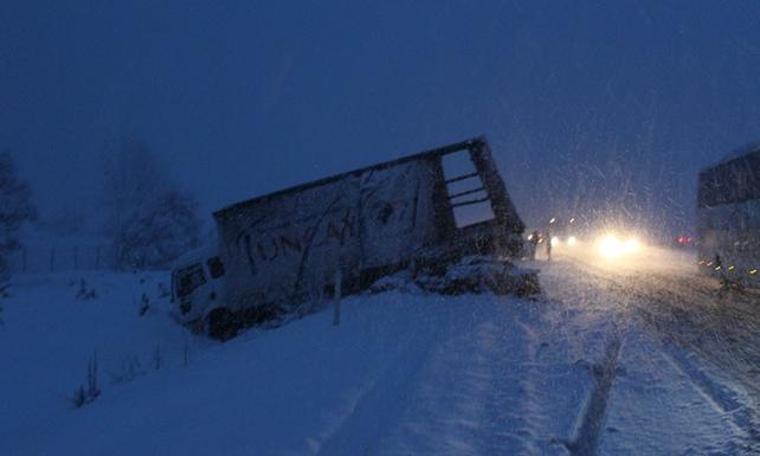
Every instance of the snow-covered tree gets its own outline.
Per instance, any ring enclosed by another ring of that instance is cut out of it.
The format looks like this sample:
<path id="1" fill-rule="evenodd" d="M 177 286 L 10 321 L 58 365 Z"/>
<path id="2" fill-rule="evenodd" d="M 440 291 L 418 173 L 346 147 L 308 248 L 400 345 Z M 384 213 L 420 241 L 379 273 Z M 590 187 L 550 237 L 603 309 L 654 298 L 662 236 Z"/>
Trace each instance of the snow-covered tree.
<path id="1" fill-rule="evenodd" d="M 108 147 L 105 151 L 103 158 L 103 190 L 101 194 L 104 211 L 104 226 L 106 234 L 113 236 L 122 231 L 124 222 L 131 217 L 131 213 L 153 197 L 170 189 L 172 184 L 168 171 L 162 163 L 142 140 L 134 138 L 126 138 L 117 145 Z"/>
<path id="2" fill-rule="evenodd" d="M 104 161 L 104 178 L 105 233 L 111 238 L 116 257 L 116 267 L 122 269 L 150 269 L 168 267 L 176 257 L 199 244 L 201 222 L 197 214 L 197 204 L 193 197 L 178 190 L 168 171 L 144 143 L 135 139 L 128 139 L 117 149 L 109 152 Z"/>
<path id="3" fill-rule="evenodd" d="M 6 282 L 10 275 L 10 271 L 7 261 L 7 256 L 20 247 L 18 236 L 19 230 L 24 223 L 36 218 L 36 210 L 31 198 L 31 191 L 27 183 L 18 177 L 14 161 L 10 153 L 6 151 L 0 154 L 0 282 Z"/>
<path id="4" fill-rule="evenodd" d="M 115 239 L 118 265 L 122 268 L 137 269 L 151 269 L 169 267 L 171 262 L 190 249 L 197 247 L 200 235 L 200 221 L 197 214 L 197 204 L 191 196 L 177 191 L 166 191 L 144 203 L 126 217 Z"/>

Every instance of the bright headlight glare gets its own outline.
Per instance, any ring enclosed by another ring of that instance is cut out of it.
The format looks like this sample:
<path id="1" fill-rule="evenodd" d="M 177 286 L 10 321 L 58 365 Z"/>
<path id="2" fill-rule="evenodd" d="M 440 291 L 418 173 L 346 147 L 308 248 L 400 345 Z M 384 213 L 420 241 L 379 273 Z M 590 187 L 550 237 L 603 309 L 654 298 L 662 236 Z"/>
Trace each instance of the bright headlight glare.
<path id="1" fill-rule="evenodd" d="M 614 258 L 620 255 L 623 251 L 623 245 L 618 238 L 612 235 L 607 235 L 601 239 L 598 243 L 598 250 L 601 255 L 608 258 Z"/>
<path id="2" fill-rule="evenodd" d="M 625 254 L 631 254 L 640 252 L 642 248 L 641 242 L 634 238 L 630 238 L 624 241 L 620 240 L 615 234 L 608 234 L 601 238 L 597 243 L 597 249 L 600 255 L 607 258 L 615 258 Z"/>

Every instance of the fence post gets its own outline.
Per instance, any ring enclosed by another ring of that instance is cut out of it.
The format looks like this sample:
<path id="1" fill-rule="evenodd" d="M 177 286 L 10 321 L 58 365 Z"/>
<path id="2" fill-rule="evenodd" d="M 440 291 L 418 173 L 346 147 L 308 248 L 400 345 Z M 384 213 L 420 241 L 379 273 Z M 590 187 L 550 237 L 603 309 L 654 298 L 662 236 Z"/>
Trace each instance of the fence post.
<path id="1" fill-rule="evenodd" d="M 339 266 L 336 272 L 335 277 L 334 301 L 335 301 L 333 326 L 338 326 L 340 323 L 340 307 L 342 295 L 342 275 L 341 270 Z"/>

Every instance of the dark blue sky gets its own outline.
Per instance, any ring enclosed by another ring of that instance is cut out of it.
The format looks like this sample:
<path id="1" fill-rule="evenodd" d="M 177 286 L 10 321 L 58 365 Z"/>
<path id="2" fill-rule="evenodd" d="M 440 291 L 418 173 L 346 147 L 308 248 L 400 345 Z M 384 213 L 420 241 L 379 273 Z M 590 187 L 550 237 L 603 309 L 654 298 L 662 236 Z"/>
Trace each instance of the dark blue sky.
<path id="1" fill-rule="evenodd" d="M 178 180 L 197 195 L 207 213 L 223 205 L 297 183 L 480 134 L 487 134 L 517 208 L 530 224 L 563 209 L 581 213 L 609 207 L 676 227 L 692 223 L 697 171 L 735 147 L 760 138 L 760 3 L 755 0 L 711 1 L 488 1 L 370 2 L 354 1 L 262 2 L 134 1 L 126 2 L 5 0 L 0 8 L 0 146 L 13 148 L 46 213 L 96 205 L 98 158 L 104 144 L 129 134 L 143 138 L 170 164 Z"/>

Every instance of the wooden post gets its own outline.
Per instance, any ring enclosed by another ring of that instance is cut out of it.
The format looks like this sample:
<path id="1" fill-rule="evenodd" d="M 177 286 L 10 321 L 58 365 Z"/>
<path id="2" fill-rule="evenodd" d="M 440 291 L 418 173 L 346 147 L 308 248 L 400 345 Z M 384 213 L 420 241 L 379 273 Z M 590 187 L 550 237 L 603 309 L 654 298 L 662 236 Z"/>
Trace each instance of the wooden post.
<path id="1" fill-rule="evenodd" d="M 340 323 L 340 307 L 342 296 L 342 274 L 339 266 L 336 272 L 335 276 L 334 303 L 334 314 L 333 325 L 337 327 Z"/>

